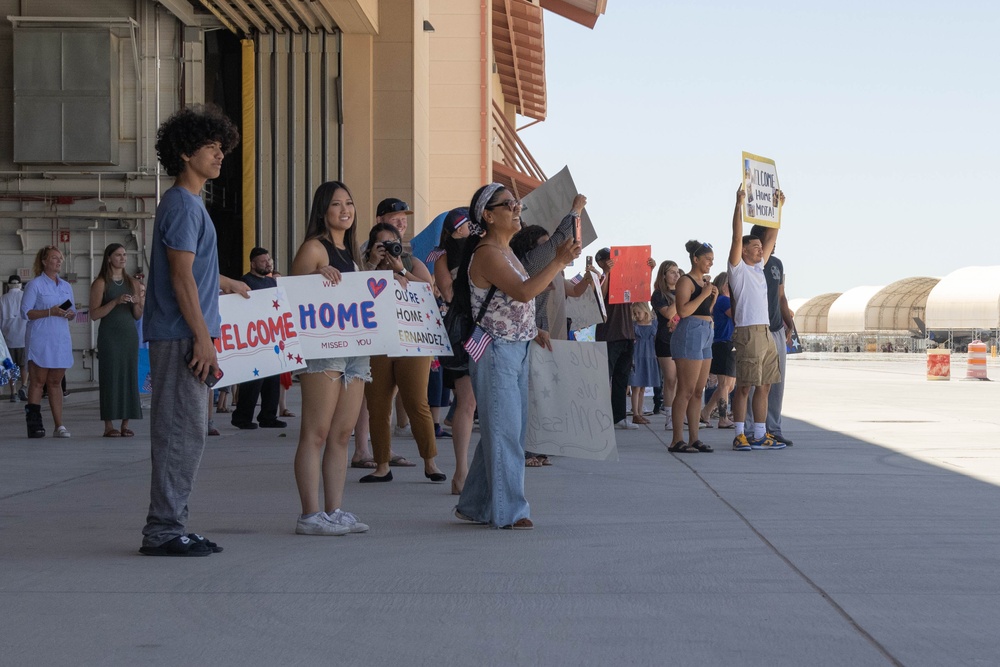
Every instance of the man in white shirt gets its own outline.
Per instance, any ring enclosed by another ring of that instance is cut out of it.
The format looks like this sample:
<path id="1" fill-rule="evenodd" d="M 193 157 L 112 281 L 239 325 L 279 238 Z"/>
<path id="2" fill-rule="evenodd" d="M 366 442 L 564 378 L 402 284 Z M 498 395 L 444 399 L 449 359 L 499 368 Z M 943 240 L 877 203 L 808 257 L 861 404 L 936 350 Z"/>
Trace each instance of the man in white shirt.
<path id="1" fill-rule="evenodd" d="M 27 321 L 21 318 L 20 307 L 23 294 L 20 277 L 16 275 L 11 275 L 8 280 L 8 292 L 0 298 L 0 329 L 9 349 L 12 361 L 20 368 L 20 390 L 15 395 L 15 381 L 10 382 L 10 402 L 27 401 L 25 383 L 27 376 L 25 361 L 25 333 Z"/>
<path id="2" fill-rule="evenodd" d="M 781 380 L 777 354 L 770 332 L 766 282 L 764 266 L 773 251 L 777 234 L 777 229 L 767 229 L 763 239 L 753 235 L 743 235 L 742 209 L 745 193 L 742 185 L 738 190 L 733 219 L 732 241 L 728 261 L 729 282 L 733 307 L 735 329 L 733 337 L 736 353 L 736 388 L 732 405 L 736 432 L 733 449 L 739 451 L 784 449 L 785 445 L 768 437 L 766 431 L 767 404 L 770 385 Z M 752 405 L 754 432 L 749 437 L 745 432 L 744 420 L 751 386 L 754 390 Z M 779 202 L 783 203 L 785 196 L 778 191 Z"/>

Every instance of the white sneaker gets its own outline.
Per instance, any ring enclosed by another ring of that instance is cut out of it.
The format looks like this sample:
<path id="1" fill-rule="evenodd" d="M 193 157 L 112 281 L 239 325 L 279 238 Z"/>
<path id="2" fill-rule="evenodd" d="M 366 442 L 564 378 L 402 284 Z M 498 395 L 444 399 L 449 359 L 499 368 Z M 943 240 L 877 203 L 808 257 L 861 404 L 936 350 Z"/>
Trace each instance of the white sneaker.
<path id="1" fill-rule="evenodd" d="M 71 433 L 67 430 L 65 426 L 59 426 L 53 434 L 53 437 L 60 438 L 71 438 Z"/>
<path id="2" fill-rule="evenodd" d="M 334 536 L 345 535 L 350 532 L 350 528 L 343 525 L 331 523 L 328 519 L 326 513 L 320 512 L 305 518 L 300 515 L 296 525 L 296 533 L 302 535 L 315 535 Z"/>
<path id="3" fill-rule="evenodd" d="M 411 425 L 407 424 L 406 426 L 400 427 L 398 426 L 393 428 L 393 437 L 402 438 L 412 437 Z"/>
<path id="4" fill-rule="evenodd" d="M 617 422 L 614 426 L 614 428 L 620 430 L 638 430 L 639 426 L 633 423 L 629 422 L 627 418 Z"/>
<path id="5" fill-rule="evenodd" d="M 368 525 L 358 521 L 356 516 L 351 513 L 339 509 L 330 514 L 325 514 L 327 521 L 336 526 L 346 528 L 348 532 L 355 533 L 361 533 L 366 532 L 370 529 Z"/>

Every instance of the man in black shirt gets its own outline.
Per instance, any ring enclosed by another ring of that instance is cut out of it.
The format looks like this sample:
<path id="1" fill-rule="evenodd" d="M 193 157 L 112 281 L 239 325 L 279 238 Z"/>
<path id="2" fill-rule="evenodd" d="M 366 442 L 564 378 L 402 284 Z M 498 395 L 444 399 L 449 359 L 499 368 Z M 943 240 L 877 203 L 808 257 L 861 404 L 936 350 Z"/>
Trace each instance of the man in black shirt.
<path id="1" fill-rule="evenodd" d="M 241 429 L 255 429 L 259 426 L 265 428 L 284 428 L 288 424 L 284 421 L 277 419 L 277 412 L 280 394 L 280 376 L 273 376 L 249 381 L 239 385 L 238 397 L 231 421 L 234 426 Z M 273 266 L 268 250 L 256 246 L 250 253 L 250 272 L 244 275 L 242 279 L 252 290 L 272 288 L 277 286 L 276 279 L 271 276 Z M 259 397 L 261 401 L 261 407 L 256 424 L 253 420 L 253 415 Z"/>
<path id="2" fill-rule="evenodd" d="M 626 398 L 633 361 L 635 335 L 631 304 L 608 304 L 609 282 L 609 272 L 615 263 L 609 248 L 601 248 L 593 258 L 602 272 L 601 284 L 602 292 L 606 304 L 607 316 L 606 323 L 596 325 L 595 340 L 606 342 L 607 348 L 611 389 L 611 405 L 614 427 L 623 430 L 634 430 L 639 428 L 636 424 L 627 420 Z M 652 268 L 656 267 L 655 261 L 651 257 L 646 263 Z"/>

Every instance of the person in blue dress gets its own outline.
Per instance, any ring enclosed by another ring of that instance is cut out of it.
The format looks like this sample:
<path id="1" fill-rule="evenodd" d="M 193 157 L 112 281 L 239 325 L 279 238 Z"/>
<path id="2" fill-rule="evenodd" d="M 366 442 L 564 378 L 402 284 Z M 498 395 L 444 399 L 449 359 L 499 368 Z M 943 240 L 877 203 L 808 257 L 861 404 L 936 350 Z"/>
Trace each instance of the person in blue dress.
<path id="1" fill-rule="evenodd" d="M 641 425 L 650 423 L 643 412 L 644 395 L 646 387 L 659 386 L 661 381 L 655 349 L 655 342 L 657 331 L 657 322 L 653 318 L 651 308 L 647 302 L 638 302 L 631 305 L 634 323 L 635 343 L 633 350 L 633 366 L 630 378 L 632 413 L 632 422 Z"/>
<path id="2" fill-rule="evenodd" d="M 73 366 L 72 344 L 69 323 L 76 315 L 72 287 L 59 276 L 64 256 L 57 247 L 49 245 L 40 249 L 35 258 L 33 267 L 35 278 L 25 286 L 21 306 L 21 316 L 28 321 L 25 338 L 29 371 L 29 383 L 28 400 L 25 409 L 28 438 L 40 438 L 45 436 L 40 404 L 44 387 L 48 389 L 48 398 L 54 424 L 54 437 L 67 438 L 71 435 L 62 422 L 63 393 L 61 385 L 67 369 Z"/>

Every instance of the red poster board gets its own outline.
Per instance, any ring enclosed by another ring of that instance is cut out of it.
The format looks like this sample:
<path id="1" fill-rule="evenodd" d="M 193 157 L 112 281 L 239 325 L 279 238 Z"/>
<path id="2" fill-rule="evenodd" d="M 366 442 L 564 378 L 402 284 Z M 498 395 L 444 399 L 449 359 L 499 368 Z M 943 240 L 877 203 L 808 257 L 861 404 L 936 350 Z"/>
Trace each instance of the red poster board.
<path id="1" fill-rule="evenodd" d="M 651 245 L 643 246 L 611 247 L 611 258 L 616 264 L 610 269 L 608 303 L 613 304 L 619 304 L 649 301 L 651 296 L 651 269 L 648 265 L 648 261 L 651 256 Z"/>

